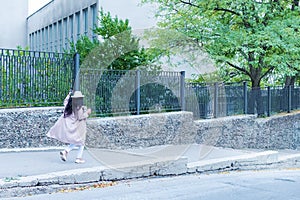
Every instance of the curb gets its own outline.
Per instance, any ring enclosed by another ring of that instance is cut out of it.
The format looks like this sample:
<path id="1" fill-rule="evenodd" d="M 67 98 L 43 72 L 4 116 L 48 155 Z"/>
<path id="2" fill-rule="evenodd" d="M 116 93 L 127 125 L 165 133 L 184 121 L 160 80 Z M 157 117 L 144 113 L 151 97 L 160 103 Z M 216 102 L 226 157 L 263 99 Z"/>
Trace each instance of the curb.
<path id="1" fill-rule="evenodd" d="M 232 168 L 238 165 L 240 169 L 243 166 L 252 166 L 256 165 L 273 163 L 278 162 L 278 152 L 276 151 L 263 151 L 265 152 L 254 153 L 247 155 L 236 156 L 218 159 L 214 159 L 195 162 L 189 163 L 187 165 L 188 171 L 189 173 L 198 172 L 214 171 L 228 168 Z"/>
<path id="2" fill-rule="evenodd" d="M 150 158 L 142 162 L 129 163 L 117 165 L 113 165 L 108 167 L 104 166 L 71 170 L 54 172 L 45 174 L 25 177 L 19 177 L 18 179 L 9 181 L 0 180 L 0 189 L 7 189 L 19 187 L 29 187 L 53 185 L 76 184 L 103 181 L 112 181 L 154 176 L 158 176 L 177 175 L 189 173 L 200 173 L 212 171 L 222 171 L 223 169 L 234 168 L 242 169 L 250 166 L 261 165 L 265 165 L 278 163 L 295 161 L 296 159 L 300 159 L 300 154 L 289 155 L 278 158 L 278 151 L 263 151 L 265 152 L 252 153 L 248 155 L 243 155 L 223 158 L 206 160 L 188 163 L 188 159 L 185 157 L 181 157 L 177 159 L 173 157 L 157 158 Z"/>
<path id="3" fill-rule="evenodd" d="M 166 157 L 162 158 L 158 157 L 154 158 L 150 157 L 143 161 L 115 165 L 94 167 L 62 171 L 24 177 L 20 177 L 10 180 L 0 180 L 0 198 L 4 197 L 21 196 L 28 194 L 32 194 L 33 190 L 36 193 L 46 193 L 57 190 L 57 188 L 76 184 L 88 184 L 103 181 L 114 181 L 155 176 L 167 176 L 194 173 L 206 173 L 222 172 L 230 170 L 247 170 L 273 168 L 280 166 L 288 167 L 289 166 L 299 166 L 300 162 L 300 153 L 282 155 L 277 151 L 265 151 L 261 152 L 257 152 L 244 155 L 197 161 L 198 162 L 189 162 L 187 157 L 174 158 L 174 156 Z"/>
<path id="4" fill-rule="evenodd" d="M 38 175 L 25 177 L 20 177 L 16 180 L 12 180 L 8 182 L 0 179 L 0 189 L 9 189 L 21 187 L 29 187 L 44 186 L 55 185 L 76 184 L 80 184 L 92 182 L 105 181 L 111 181 L 128 179 L 153 176 L 156 175 L 160 176 L 171 175 L 177 175 L 186 173 L 186 168 L 187 158 L 181 158 L 174 160 L 171 158 L 165 158 L 163 159 L 150 159 L 144 162 L 131 164 L 107 167 L 102 166 L 98 167 L 78 169 L 74 170 L 62 171 L 45 174 Z"/>

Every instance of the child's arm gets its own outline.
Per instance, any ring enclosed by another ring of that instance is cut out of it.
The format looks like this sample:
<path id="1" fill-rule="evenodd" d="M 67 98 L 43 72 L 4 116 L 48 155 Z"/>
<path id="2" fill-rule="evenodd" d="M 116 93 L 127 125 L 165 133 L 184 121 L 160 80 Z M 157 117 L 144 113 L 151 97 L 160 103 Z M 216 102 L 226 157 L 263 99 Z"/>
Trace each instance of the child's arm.
<path id="1" fill-rule="evenodd" d="M 71 99 L 71 92 L 69 92 L 69 93 L 65 98 L 63 103 L 64 105 L 65 108 L 68 103 L 70 97 Z"/>
<path id="2" fill-rule="evenodd" d="M 88 117 L 91 113 L 91 109 L 88 109 L 84 106 L 82 106 L 80 110 L 78 112 L 78 120 L 83 120 L 87 118 L 88 118 Z"/>

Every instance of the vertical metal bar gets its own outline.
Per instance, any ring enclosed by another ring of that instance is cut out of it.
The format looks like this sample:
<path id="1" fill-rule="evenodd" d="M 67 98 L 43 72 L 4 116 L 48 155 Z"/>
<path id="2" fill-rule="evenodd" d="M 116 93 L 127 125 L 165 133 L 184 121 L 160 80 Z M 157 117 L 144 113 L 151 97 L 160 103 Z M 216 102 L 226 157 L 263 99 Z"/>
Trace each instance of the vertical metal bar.
<path id="1" fill-rule="evenodd" d="M 214 83 L 214 118 L 217 118 L 218 116 L 218 83 Z"/>
<path id="2" fill-rule="evenodd" d="M 33 99 L 37 99 L 38 98 L 37 93 L 38 90 L 36 89 L 40 86 L 38 86 L 39 81 L 38 83 L 39 70 L 37 62 L 36 52 L 34 50 L 32 57 L 33 55 L 33 61 L 34 73 L 32 74 L 34 81 L 34 92 Z"/>
<path id="3" fill-rule="evenodd" d="M 40 102 L 45 102 L 45 93 L 43 92 L 46 92 L 45 84 L 44 79 L 45 76 L 44 75 L 45 72 L 43 68 L 42 59 L 42 54 L 40 51 L 38 54 L 38 60 L 40 72 L 40 87 L 38 87 L 43 89 L 41 90 L 40 88 L 39 91 Z"/>
<path id="4" fill-rule="evenodd" d="M 17 69 L 17 73 L 16 71 L 17 75 L 16 88 L 17 93 L 16 91 L 16 95 L 19 103 L 21 103 L 20 93 L 21 91 L 20 83 L 21 77 L 20 73 L 21 71 L 22 61 L 23 63 L 22 56 L 22 51 L 21 53 L 19 49 L 18 56 L 17 63 L 18 61 L 17 67 L 18 65 Z"/>
<path id="5" fill-rule="evenodd" d="M 22 69 L 22 81 L 23 93 L 24 97 L 23 98 L 25 103 L 27 104 L 28 102 L 28 94 L 26 90 L 27 86 L 28 87 L 27 83 L 28 85 L 26 78 L 26 74 L 28 66 L 28 62 L 29 60 L 26 54 L 25 53 L 24 61 L 24 65 Z"/>
<path id="6" fill-rule="evenodd" d="M 3 94 L 2 88 L 3 84 L 3 80 L 1 79 L 3 79 L 2 68 L 6 67 L 4 66 L 4 62 L 3 57 L 4 59 L 3 53 L 3 49 L 1 49 L 0 56 L 0 67 L 1 65 L 0 70 L 0 100 L 3 101 L 2 96 L 3 96 L 2 92 Z"/>
<path id="7" fill-rule="evenodd" d="M 53 64 L 53 68 L 55 68 L 57 72 L 57 77 L 59 81 L 57 86 L 58 88 L 57 94 L 58 96 L 58 91 L 62 91 L 63 87 L 62 89 L 62 72 L 60 67 L 57 53 L 53 53 L 53 60 L 54 60 Z"/>
<path id="8" fill-rule="evenodd" d="M 45 66 L 45 78 L 46 88 L 47 86 L 46 91 L 46 95 L 47 103 L 49 103 L 49 99 L 53 99 L 51 97 L 50 87 L 51 89 L 50 84 L 51 84 L 49 80 L 50 73 L 52 66 L 51 67 L 47 66 L 47 53 L 45 52 L 43 52 L 43 56 L 42 60 L 44 61 L 42 61 L 44 68 Z"/>
<path id="9" fill-rule="evenodd" d="M 290 84 L 288 87 L 288 113 L 292 112 L 291 111 L 292 101 L 292 96 L 291 93 L 292 95 L 291 91 L 292 87 Z"/>
<path id="10" fill-rule="evenodd" d="M 139 115 L 140 113 L 140 70 L 136 70 L 136 78 L 135 82 L 136 94 L 136 114 Z"/>
<path id="11" fill-rule="evenodd" d="M 16 75 L 18 64 L 17 60 L 18 56 L 17 58 L 18 54 L 17 56 L 18 51 L 17 50 L 13 50 L 12 61 L 11 72 L 10 76 L 12 84 L 10 86 L 11 95 L 11 99 L 14 105 L 16 102 L 16 79 L 17 79 Z"/>
<path id="12" fill-rule="evenodd" d="M 268 103 L 267 106 L 268 104 L 267 111 L 267 116 L 269 117 L 271 114 L 271 94 L 270 85 L 269 87 L 268 85 L 267 90 Z"/>
<path id="13" fill-rule="evenodd" d="M 79 53 L 75 53 L 74 60 L 74 65 L 75 63 L 74 70 L 74 85 L 73 83 L 74 87 L 73 89 L 74 91 L 78 91 L 80 90 L 80 86 L 79 73 L 80 57 Z"/>
<path id="14" fill-rule="evenodd" d="M 27 77 L 29 81 L 30 84 L 29 85 L 30 90 L 28 91 L 30 91 L 29 96 L 30 96 L 29 99 L 31 104 L 32 102 L 33 97 L 34 85 L 34 81 L 32 77 L 33 72 L 34 74 L 35 69 L 33 65 L 32 58 L 32 51 L 29 55 L 29 64 L 28 62 L 29 66 L 28 77 Z"/>
<path id="15" fill-rule="evenodd" d="M 10 99 L 9 99 L 12 103 L 13 99 L 13 87 L 14 81 L 13 77 L 14 71 L 13 73 L 14 65 L 14 58 L 15 50 L 12 50 L 12 54 L 10 59 L 9 72 L 9 83 L 8 81 L 9 85 L 8 86 L 9 90 L 8 90 L 10 95 Z"/>
<path id="16" fill-rule="evenodd" d="M 248 102 L 247 87 L 247 82 L 245 81 L 243 82 L 243 86 L 244 100 L 244 114 L 248 114 Z"/>
<path id="17" fill-rule="evenodd" d="M 186 110 L 185 93 L 185 71 L 181 71 L 180 74 L 181 74 L 180 79 L 180 98 L 181 106 L 181 110 L 184 111 Z"/>

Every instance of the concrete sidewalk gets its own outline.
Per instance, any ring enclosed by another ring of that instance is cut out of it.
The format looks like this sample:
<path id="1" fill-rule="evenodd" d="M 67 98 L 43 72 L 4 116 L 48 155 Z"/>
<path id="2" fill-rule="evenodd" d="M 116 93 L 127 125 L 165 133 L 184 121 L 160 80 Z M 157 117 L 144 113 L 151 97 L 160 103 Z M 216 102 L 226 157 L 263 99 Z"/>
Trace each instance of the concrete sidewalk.
<path id="1" fill-rule="evenodd" d="M 268 151 L 249 149 L 238 150 L 234 149 L 223 148 L 194 144 L 189 145 L 172 145 L 158 146 L 141 149 L 119 150 L 97 149 L 87 148 L 84 153 L 85 164 L 78 164 L 74 163 L 77 152 L 75 150 L 69 153 L 68 159 L 65 163 L 61 161 L 59 155 L 60 148 L 17 149 L 4 149 L 0 150 L 0 159 L 2 160 L 0 170 L 0 197 L 6 197 L 10 195 L 19 188 L 26 188 L 42 186 L 73 184 L 89 183 L 101 181 L 107 181 L 154 176 L 175 175 L 199 172 L 215 172 L 227 170 L 241 170 L 271 168 L 286 167 L 299 167 L 300 151 L 287 150 L 275 151 Z"/>

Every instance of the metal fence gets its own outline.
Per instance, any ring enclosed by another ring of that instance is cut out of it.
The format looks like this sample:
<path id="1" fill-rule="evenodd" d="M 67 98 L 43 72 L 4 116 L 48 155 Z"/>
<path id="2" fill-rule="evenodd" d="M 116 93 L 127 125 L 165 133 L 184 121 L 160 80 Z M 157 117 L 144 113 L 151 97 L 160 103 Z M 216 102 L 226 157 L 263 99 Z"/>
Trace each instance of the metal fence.
<path id="1" fill-rule="evenodd" d="M 40 52 L 20 50 L 4 49 L 0 49 L 0 108 L 15 107 L 42 106 L 48 106 L 61 105 L 62 101 L 66 94 L 72 86 L 74 77 L 73 76 L 73 69 L 74 63 L 72 55 L 59 53 L 47 52 Z"/>
<path id="2" fill-rule="evenodd" d="M 291 86 L 287 87 L 272 87 L 252 88 L 248 87 L 246 82 L 242 84 L 231 84 L 225 85 L 222 83 L 207 84 L 207 85 L 191 83 L 186 83 L 186 103 L 187 107 L 186 110 L 194 112 L 194 118 L 212 118 L 244 114 L 256 114 L 260 116 L 269 116 L 276 113 L 285 112 L 290 112 L 294 110 L 300 109 L 300 88 Z"/>
<path id="3" fill-rule="evenodd" d="M 137 70 L 125 71 L 90 69 L 80 69 L 80 90 L 86 95 L 85 100 L 85 104 L 92 108 L 96 116 L 106 116 L 123 115 L 142 114 L 156 112 L 163 112 L 184 110 L 193 112 L 195 119 L 203 118 L 203 119 L 237 115 L 244 114 L 257 114 L 261 116 L 269 116 L 275 113 L 286 112 L 293 110 L 300 109 L 300 87 L 270 87 L 254 88 L 248 87 L 246 82 L 239 84 L 231 84 L 217 83 L 209 84 L 185 83 L 184 80 L 185 76 L 184 72 L 157 72 L 141 71 Z"/>
<path id="4" fill-rule="evenodd" d="M 76 89 L 80 89 L 85 96 L 85 104 L 93 109 L 94 116 L 107 116 L 141 114 L 157 112 L 165 112 L 183 110 L 194 112 L 194 118 L 212 118 L 242 114 L 257 114 L 261 116 L 269 116 L 275 113 L 286 112 L 293 110 L 300 109 L 300 88 L 291 86 L 287 87 L 272 87 L 252 88 L 248 87 L 246 82 L 242 84 L 227 84 L 221 83 L 205 84 L 185 83 L 185 72 L 147 71 L 134 70 L 128 71 L 107 70 L 95 69 L 79 69 L 79 57 L 67 54 L 5 49 L 0 49 L 0 108 L 14 107 L 43 106 L 53 106 L 57 105 L 61 106 L 63 99 L 75 82 Z"/>
<path id="5" fill-rule="evenodd" d="M 184 87 L 183 83 L 184 77 L 184 73 L 176 72 L 154 71 L 141 71 L 137 70 L 125 71 L 90 69 L 80 69 L 80 90 L 85 94 L 87 94 L 85 98 L 85 104 L 95 110 L 94 115 L 99 116 L 127 115 L 138 114 L 142 114 L 156 112 L 180 111 L 182 107 L 183 97 L 182 91 Z"/>

